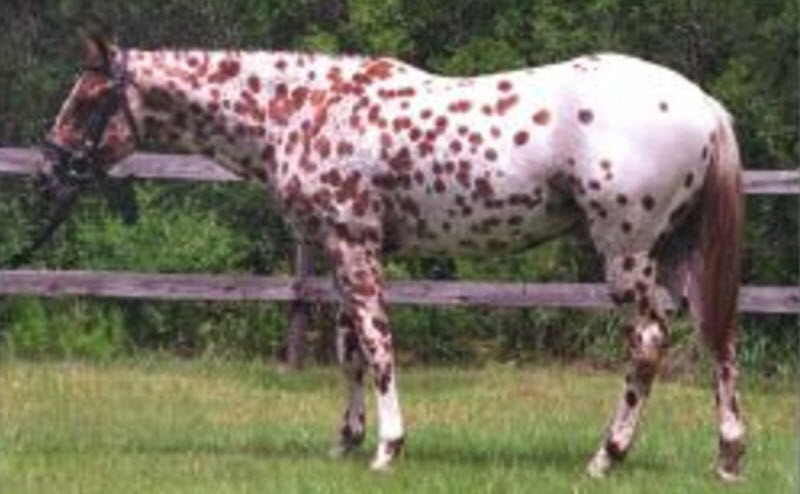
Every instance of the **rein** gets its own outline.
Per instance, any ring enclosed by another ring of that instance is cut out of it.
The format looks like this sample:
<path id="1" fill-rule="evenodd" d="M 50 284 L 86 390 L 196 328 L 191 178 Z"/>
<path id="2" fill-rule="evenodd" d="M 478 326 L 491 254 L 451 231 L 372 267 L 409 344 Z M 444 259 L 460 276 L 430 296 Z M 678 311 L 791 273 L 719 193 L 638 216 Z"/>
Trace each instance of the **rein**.
<path id="1" fill-rule="evenodd" d="M 0 268 L 16 268 L 28 262 L 36 251 L 50 238 L 69 215 L 81 192 L 91 187 L 99 189 L 106 198 L 110 206 L 120 214 L 124 223 L 133 225 L 139 217 L 133 189 L 129 180 L 110 180 L 106 171 L 97 156 L 103 135 L 111 119 L 121 106 L 125 117 L 137 144 L 142 141 L 125 93 L 126 87 L 131 82 L 127 66 L 128 52 L 123 50 L 120 63 L 107 63 L 81 67 L 82 71 L 91 71 L 100 73 L 112 79 L 114 86 L 98 108 L 90 116 L 84 131 L 83 145 L 76 149 L 69 149 L 49 139 L 45 140 L 42 146 L 44 150 L 54 153 L 57 159 L 53 172 L 61 186 L 67 187 L 66 193 L 57 199 L 53 214 L 44 229 L 39 232 L 32 242 L 4 261 L 0 261 Z"/>
<path id="2" fill-rule="evenodd" d="M 69 215 L 78 196 L 78 189 L 72 189 L 66 197 L 60 199 L 58 206 L 44 229 L 39 232 L 32 242 L 7 259 L 0 263 L 0 268 L 10 269 L 14 269 L 28 262 L 35 252 L 48 240 L 49 240 L 58 228 L 66 219 Z"/>

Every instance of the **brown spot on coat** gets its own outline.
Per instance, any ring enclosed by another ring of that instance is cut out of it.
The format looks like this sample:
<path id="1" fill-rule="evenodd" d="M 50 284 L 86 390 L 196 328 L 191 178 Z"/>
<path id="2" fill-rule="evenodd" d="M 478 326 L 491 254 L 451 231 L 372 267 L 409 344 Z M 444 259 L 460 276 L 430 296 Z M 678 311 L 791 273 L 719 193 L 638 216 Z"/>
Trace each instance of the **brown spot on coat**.
<path id="1" fill-rule="evenodd" d="M 635 260 L 632 256 L 628 256 L 624 258 L 622 267 L 624 271 L 631 271 L 635 266 Z"/>
<path id="2" fill-rule="evenodd" d="M 353 154 L 354 148 L 352 144 L 347 141 L 341 140 L 337 145 L 337 155 L 342 156 L 348 156 Z"/>
<path id="3" fill-rule="evenodd" d="M 388 322 L 385 317 L 379 316 L 373 316 L 371 319 L 373 326 L 383 335 L 389 334 L 389 327 Z"/>
<path id="4" fill-rule="evenodd" d="M 261 86 L 261 82 L 257 75 L 251 75 L 248 79 L 248 86 L 250 90 L 254 93 L 256 93 L 260 92 Z"/>
<path id="5" fill-rule="evenodd" d="M 412 169 L 413 165 L 410 154 L 407 148 L 404 147 L 393 156 L 388 162 L 389 166 L 396 172 L 407 172 Z"/>
<path id="6" fill-rule="evenodd" d="M 604 448 L 609 456 L 613 461 L 618 462 L 623 460 L 625 456 L 625 451 L 623 451 L 616 441 L 610 438 L 608 438 L 605 443 Z"/>
<path id="7" fill-rule="evenodd" d="M 237 76 L 240 70 L 240 64 L 237 60 L 229 59 L 223 59 L 218 63 L 216 71 L 208 76 L 208 83 L 218 84 L 223 83 Z"/>
<path id="8" fill-rule="evenodd" d="M 466 100 L 459 100 L 451 103 L 448 107 L 448 111 L 455 113 L 464 113 L 468 112 L 471 107 L 470 101 Z"/>
<path id="9" fill-rule="evenodd" d="M 481 135 L 476 132 L 471 133 L 468 138 L 469 143 L 473 145 L 474 146 L 479 146 L 483 141 L 483 139 Z"/>
<path id="10" fill-rule="evenodd" d="M 412 122 L 410 118 L 406 117 L 397 117 L 392 121 L 392 126 L 395 132 L 399 132 L 406 129 L 410 129 L 412 126 Z"/>
<path id="11" fill-rule="evenodd" d="M 322 159 L 326 158 L 330 155 L 331 149 L 331 145 L 329 140 L 325 135 L 318 137 L 315 143 L 315 149 Z"/>
<path id="12" fill-rule="evenodd" d="M 541 125 L 546 125 L 550 120 L 550 112 L 546 109 L 541 109 L 533 115 L 533 120 L 536 124 Z"/>
<path id="13" fill-rule="evenodd" d="M 366 75 L 374 79 L 386 79 L 390 77 L 392 67 L 391 63 L 386 60 L 376 60 L 368 64 L 365 71 Z"/>
<path id="14" fill-rule="evenodd" d="M 589 125 L 594 119 L 594 115 L 592 111 L 588 109 L 582 109 L 578 111 L 578 118 L 581 123 Z"/>
<path id="15" fill-rule="evenodd" d="M 495 109 L 498 115 L 504 115 L 507 111 L 518 103 L 519 99 L 518 95 L 512 95 L 505 98 L 501 98 L 497 101 Z"/>
<path id="16" fill-rule="evenodd" d="M 493 188 L 488 180 L 484 178 L 478 178 L 474 180 L 475 191 L 472 196 L 477 199 L 484 198 L 489 198 L 493 196 L 494 192 Z"/>

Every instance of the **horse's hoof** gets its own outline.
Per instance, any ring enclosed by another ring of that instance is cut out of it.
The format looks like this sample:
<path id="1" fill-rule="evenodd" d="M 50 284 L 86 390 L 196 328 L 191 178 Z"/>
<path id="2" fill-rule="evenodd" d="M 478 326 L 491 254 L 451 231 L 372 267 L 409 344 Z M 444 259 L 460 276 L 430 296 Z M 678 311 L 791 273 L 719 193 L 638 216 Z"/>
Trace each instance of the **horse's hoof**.
<path id="1" fill-rule="evenodd" d="M 386 474 L 384 473 L 391 473 L 393 469 L 392 466 L 392 462 L 383 460 L 384 459 L 375 458 L 370 464 L 370 470 L 374 472 Z"/>
<path id="2" fill-rule="evenodd" d="M 736 427 L 731 430 L 726 431 L 727 440 L 720 440 L 720 449 L 716 464 L 715 472 L 717 477 L 722 481 L 728 483 L 734 483 L 742 480 L 739 467 L 741 458 L 745 452 L 744 433 L 744 429 L 741 423 Z"/>
<path id="3" fill-rule="evenodd" d="M 345 457 L 350 450 L 342 445 L 337 444 L 330 448 L 328 452 L 328 457 L 335 460 Z"/>
<path id="4" fill-rule="evenodd" d="M 338 459 L 344 457 L 359 447 L 361 443 L 360 439 L 359 441 L 350 442 L 346 441 L 340 442 L 331 447 L 329 451 L 329 457 L 333 459 Z"/>
<path id="5" fill-rule="evenodd" d="M 404 437 L 400 437 L 393 440 L 385 440 L 380 442 L 378 446 L 373 460 L 370 466 L 371 470 L 379 472 L 386 472 L 391 471 L 391 466 L 393 462 L 400 454 L 402 450 L 404 442 Z"/>
<path id="6" fill-rule="evenodd" d="M 608 454 L 603 447 L 595 455 L 587 467 L 586 472 L 590 477 L 598 479 L 604 478 L 611 467 L 612 463 Z"/>
<path id="7" fill-rule="evenodd" d="M 723 482 L 728 483 L 738 483 L 743 481 L 743 478 L 738 471 L 733 471 L 727 470 L 721 466 L 718 466 L 715 471 L 717 478 Z"/>

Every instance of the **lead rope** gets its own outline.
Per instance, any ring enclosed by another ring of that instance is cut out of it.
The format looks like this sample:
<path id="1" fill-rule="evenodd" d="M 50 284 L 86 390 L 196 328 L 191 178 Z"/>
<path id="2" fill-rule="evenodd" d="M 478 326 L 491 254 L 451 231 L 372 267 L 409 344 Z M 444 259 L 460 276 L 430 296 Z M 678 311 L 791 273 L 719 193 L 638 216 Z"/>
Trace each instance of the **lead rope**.
<path id="1" fill-rule="evenodd" d="M 76 201 L 80 189 L 77 188 L 70 191 L 64 199 L 60 200 L 55 212 L 44 229 L 38 234 L 30 244 L 24 247 L 16 253 L 0 263 L 0 268 L 5 269 L 15 269 L 29 261 L 35 252 L 39 250 L 44 243 L 48 241 L 69 215 Z"/>
<path id="2" fill-rule="evenodd" d="M 54 207 L 55 211 L 45 228 L 39 232 L 32 242 L 7 259 L 0 262 L 0 269 L 15 269 L 24 264 L 28 263 L 32 257 L 53 235 L 69 216 L 78 198 L 84 187 L 78 186 L 70 190 Z M 106 179 L 97 182 L 110 207 L 118 213 L 126 227 L 134 224 L 138 221 L 138 209 L 130 180 L 123 179 L 119 187 L 115 181 Z"/>

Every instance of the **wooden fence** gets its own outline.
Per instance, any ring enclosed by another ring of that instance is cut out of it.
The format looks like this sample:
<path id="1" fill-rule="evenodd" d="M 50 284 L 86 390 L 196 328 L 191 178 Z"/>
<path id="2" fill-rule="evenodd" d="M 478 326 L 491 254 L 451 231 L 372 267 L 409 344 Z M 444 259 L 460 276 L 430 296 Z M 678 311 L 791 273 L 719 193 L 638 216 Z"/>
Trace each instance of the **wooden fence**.
<path id="1" fill-rule="evenodd" d="M 289 329 L 285 357 L 290 365 L 297 366 L 302 361 L 305 327 L 308 321 L 308 303 L 328 302 L 336 298 L 328 279 L 312 278 L 311 259 L 308 250 L 301 245 L 298 249 L 296 263 L 297 277 L 266 277 L 238 275 L 154 274 L 115 272 L 27 270 L 0 270 L 0 295 L 29 294 L 44 296 L 76 295 L 106 297 L 210 300 L 255 300 L 292 302 L 289 314 Z M 583 283 L 496 283 L 411 280 L 389 282 L 387 288 L 387 298 L 390 303 L 424 305 L 469 305 L 525 307 L 529 306 L 595 308 L 611 307 L 612 303 L 603 284 Z M 113 176 L 133 176 L 143 179 L 234 182 L 240 179 L 208 159 L 197 156 L 141 153 L 131 156 L 110 171 Z M 800 288 L 793 286 L 743 286 L 740 299 L 740 311 L 759 313 L 800 313 Z M 800 172 L 787 170 L 762 171 L 745 171 L 744 177 L 745 191 L 749 194 L 800 194 Z M 33 172 L 38 155 L 36 150 L 20 148 L 0 148 L 0 175 L 27 175 Z M 659 293 L 667 305 L 672 304 L 665 293 Z"/>

